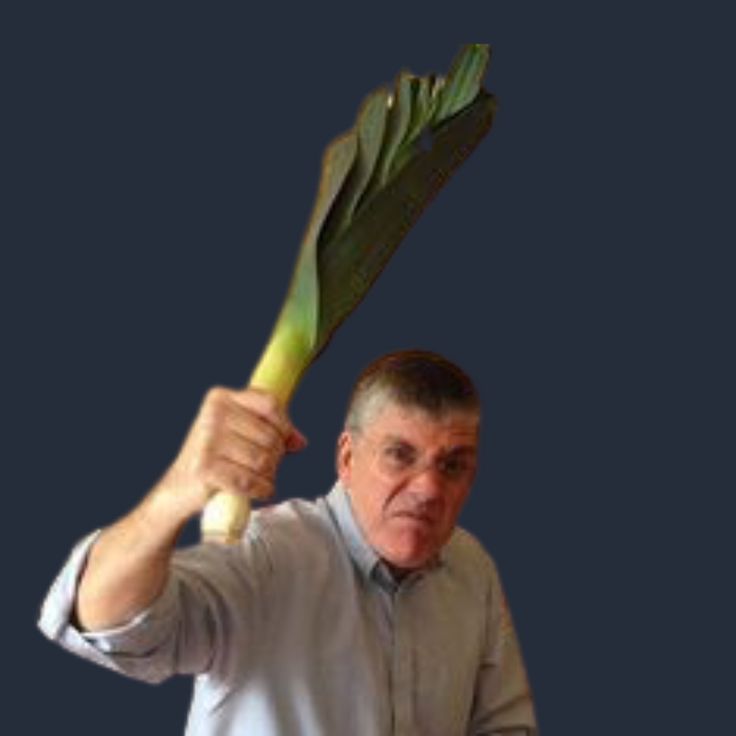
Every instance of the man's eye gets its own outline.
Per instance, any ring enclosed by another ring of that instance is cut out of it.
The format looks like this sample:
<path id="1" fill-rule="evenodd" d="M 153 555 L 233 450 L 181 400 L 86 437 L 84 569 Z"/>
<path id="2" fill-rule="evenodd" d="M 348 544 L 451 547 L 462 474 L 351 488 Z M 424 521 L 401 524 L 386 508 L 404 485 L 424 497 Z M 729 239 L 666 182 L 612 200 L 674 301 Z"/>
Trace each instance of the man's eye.
<path id="1" fill-rule="evenodd" d="M 414 461 L 414 453 L 409 447 L 402 445 L 393 445 L 384 449 L 384 456 L 388 462 L 397 467 L 406 467 L 411 465 Z"/>
<path id="2" fill-rule="evenodd" d="M 458 478 L 463 476 L 469 472 L 471 465 L 469 461 L 465 458 L 451 456 L 443 460 L 440 465 L 441 472 L 448 478 Z"/>

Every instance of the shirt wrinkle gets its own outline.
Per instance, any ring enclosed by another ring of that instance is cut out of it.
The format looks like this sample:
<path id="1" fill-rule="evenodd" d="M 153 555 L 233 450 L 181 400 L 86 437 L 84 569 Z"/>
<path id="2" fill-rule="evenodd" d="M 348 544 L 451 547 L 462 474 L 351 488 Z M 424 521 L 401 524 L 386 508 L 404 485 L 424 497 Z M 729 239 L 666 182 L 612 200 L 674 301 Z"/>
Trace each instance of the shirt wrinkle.
<path id="1" fill-rule="evenodd" d="M 71 619 L 77 586 L 94 534 L 76 546 L 46 597 L 39 625 L 44 634 L 72 652 L 131 677 L 155 683 L 180 673 L 197 675 L 185 736 L 234 736 L 247 733 L 269 736 L 476 736 L 493 733 L 537 734 L 534 712 L 519 647 L 508 616 L 499 616 L 502 589 L 492 560 L 473 536 L 458 528 L 433 562 L 398 581 L 362 535 L 345 488 L 338 481 L 328 494 L 314 502 L 296 499 L 255 511 L 250 529 L 236 550 L 204 544 L 176 552 L 169 583 L 152 606 L 121 627 L 102 632 L 79 632 Z M 503 640 L 503 657 L 496 658 Z"/>

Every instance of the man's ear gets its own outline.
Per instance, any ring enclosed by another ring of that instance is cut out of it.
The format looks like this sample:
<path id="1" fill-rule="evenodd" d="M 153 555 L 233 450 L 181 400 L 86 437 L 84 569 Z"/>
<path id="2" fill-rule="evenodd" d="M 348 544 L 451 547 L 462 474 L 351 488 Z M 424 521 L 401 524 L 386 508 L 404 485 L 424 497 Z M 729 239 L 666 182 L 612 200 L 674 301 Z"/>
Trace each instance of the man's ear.
<path id="1" fill-rule="evenodd" d="M 345 430 L 340 434 L 337 444 L 336 463 L 337 474 L 341 482 L 345 485 L 349 485 L 352 462 L 352 438 L 349 432 Z"/>

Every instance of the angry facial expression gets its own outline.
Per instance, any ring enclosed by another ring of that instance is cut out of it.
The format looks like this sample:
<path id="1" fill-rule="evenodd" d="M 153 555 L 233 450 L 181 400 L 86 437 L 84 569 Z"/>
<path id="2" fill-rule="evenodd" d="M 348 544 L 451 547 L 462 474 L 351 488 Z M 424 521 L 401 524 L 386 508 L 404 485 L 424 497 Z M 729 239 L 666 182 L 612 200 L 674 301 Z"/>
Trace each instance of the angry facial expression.
<path id="1" fill-rule="evenodd" d="M 422 410 L 386 402 L 359 432 L 343 431 L 338 442 L 337 466 L 339 478 L 348 491 L 358 523 L 369 544 L 393 568 L 403 571 L 419 568 L 431 560 L 450 537 L 475 476 L 478 442 L 479 417 L 476 412 L 453 410 L 436 417 Z"/>

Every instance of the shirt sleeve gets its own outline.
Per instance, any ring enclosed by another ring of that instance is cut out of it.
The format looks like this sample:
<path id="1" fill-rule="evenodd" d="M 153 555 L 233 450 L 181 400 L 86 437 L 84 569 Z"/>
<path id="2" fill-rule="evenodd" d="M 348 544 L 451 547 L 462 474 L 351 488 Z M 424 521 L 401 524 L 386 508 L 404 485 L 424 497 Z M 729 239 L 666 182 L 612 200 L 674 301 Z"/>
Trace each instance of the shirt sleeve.
<path id="1" fill-rule="evenodd" d="M 506 736 L 539 736 L 533 702 L 520 647 L 507 602 L 495 564 L 491 561 L 487 608 L 488 616 L 485 648 L 478 673 L 470 735 L 475 736 L 491 736 L 495 734 Z"/>
<path id="2" fill-rule="evenodd" d="M 85 631 L 79 629 L 73 618 L 78 585 L 91 548 L 100 532 L 96 531 L 78 543 L 50 589 L 43 603 L 38 625 L 44 635 L 72 653 L 133 678 L 153 683 L 160 682 L 175 674 L 199 674 L 211 668 L 219 652 L 227 652 L 232 646 L 247 647 L 253 634 L 248 615 L 255 608 L 247 603 L 255 593 L 257 569 L 244 567 L 242 549 L 203 544 L 175 552 L 167 582 L 162 592 L 151 605 L 125 624 L 107 630 Z"/>

